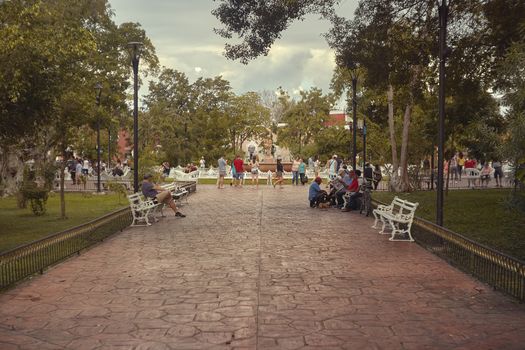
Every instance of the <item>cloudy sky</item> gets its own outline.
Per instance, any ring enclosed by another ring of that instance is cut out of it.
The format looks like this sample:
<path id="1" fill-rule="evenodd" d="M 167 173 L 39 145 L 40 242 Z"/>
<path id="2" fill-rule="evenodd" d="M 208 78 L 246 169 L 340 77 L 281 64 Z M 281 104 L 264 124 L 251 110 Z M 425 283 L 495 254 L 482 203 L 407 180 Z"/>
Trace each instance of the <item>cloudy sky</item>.
<path id="1" fill-rule="evenodd" d="M 259 58 L 245 66 L 237 61 L 227 60 L 223 55 L 224 39 L 214 33 L 212 28 L 219 28 L 221 23 L 210 13 L 218 4 L 212 0 L 109 0 L 115 14 L 115 21 L 119 23 L 132 21 L 140 23 L 155 45 L 161 65 L 184 72 L 193 81 L 200 77 L 214 77 L 220 75 L 231 83 L 232 88 L 238 94 L 250 91 L 275 90 L 280 86 L 291 93 L 314 86 L 321 88 L 324 92 L 328 91 L 334 63 L 333 53 L 329 48 L 321 34 L 329 29 L 329 23 L 312 16 L 301 22 L 294 23 L 273 46 L 268 56 Z M 351 16 L 356 6 L 357 0 L 343 0 L 338 9 L 338 13 L 347 17 Z"/>

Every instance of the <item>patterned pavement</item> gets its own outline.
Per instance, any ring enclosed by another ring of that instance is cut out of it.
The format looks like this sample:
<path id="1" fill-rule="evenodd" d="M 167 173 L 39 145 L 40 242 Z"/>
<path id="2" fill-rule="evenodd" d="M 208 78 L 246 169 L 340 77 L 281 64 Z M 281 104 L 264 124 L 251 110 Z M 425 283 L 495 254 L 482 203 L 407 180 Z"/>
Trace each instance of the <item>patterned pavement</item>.
<path id="1" fill-rule="evenodd" d="M 200 186 L 183 210 L 187 217 L 182 219 L 171 215 L 150 227 L 130 228 L 99 245 L 0 295 L 0 349 L 270 349 L 404 349 L 525 349 L 525 307 L 456 270 L 414 243 L 392 242 L 369 227 L 373 220 L 353 212 L 343 213 L 335 209 L 309 209 L 306 199 L 308 188 L 287 186 L 281 189 L 262 186 L 257 190 L 249 186 L 219 190 L 211 186 Z"/>

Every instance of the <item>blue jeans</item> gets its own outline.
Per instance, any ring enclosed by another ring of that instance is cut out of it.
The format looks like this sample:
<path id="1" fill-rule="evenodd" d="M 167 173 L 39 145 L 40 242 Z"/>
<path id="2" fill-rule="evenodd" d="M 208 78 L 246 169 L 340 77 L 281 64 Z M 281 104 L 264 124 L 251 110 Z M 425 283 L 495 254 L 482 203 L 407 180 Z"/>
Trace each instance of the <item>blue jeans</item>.
<path id="1" fill-rule="evenodd" d="M 293 171 L 292 174 L 293 175 L 292 180 L 292 184 L 294 184 L 298 185 L 299 183 L 299 175 L 298 171 Z"/>

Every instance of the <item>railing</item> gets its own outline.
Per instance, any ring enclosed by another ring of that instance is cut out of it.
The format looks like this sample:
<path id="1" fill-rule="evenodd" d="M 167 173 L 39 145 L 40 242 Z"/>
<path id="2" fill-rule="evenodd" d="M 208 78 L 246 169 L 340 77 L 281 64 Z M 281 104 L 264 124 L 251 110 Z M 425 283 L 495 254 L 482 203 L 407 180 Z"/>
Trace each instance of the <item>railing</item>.
<path id="1" fill-rule="evenodd" d="M 472 275 L 495 288 L 511 295 L 522 302 L 525 301 L 525 262 L 504 254 L 493 249 L 471 240 L 461 235 L 423 219 L 415 217 L 413 227 L 413 235 L 416 242 L 435 254 L 444 259 L 452 265 Z"/>
<path id="2" fill-rule="evenodd" d="M 0 254 L 0 290 L 4 289 L 23 279 L 36 273 L 42 273 L 48 267 L 67 258 L 96 243 L 101 241 L 115 233 L 122 230 L 130 225 L 132 221 L 132 216 L 129 207 L 116 211 L 82 225 L 57 233 L 48 236 L 38 240 Z M 196 182 L 178 183 L 190 193 L 196 192 Z"/>
<path id="3" fill-rule="evenodd" d="M 120 231 L 131 224 L 131 213 L 128 207 L 106 215 L 90 222 L 43 238 L 25 245 L 0 254 L 0 290 L 5 288 L 29 276 L 39 272 L 43 273 L 44 269 L 94 244 L 103 240 L 118 231 Z"/>
<path id="4" fill-rule="evenodd" d="M 495 289 L 505 292 L 523 302 L 525 301 L 525 262 L 512 257 L 474 241 L 450 230 L 423 219 L 415 217 L 412 227 L 412 235 L 417 243 L 459 269 L 490 285 Z"/>
<path id="5" fill-rule="evenodd" d="M 96 178 L 91 177 L 84 183 L 79 183 L 73 184 L 71 180 L 64 181 L 64 188 L 65 192 L 95 192 L 97 189 L 97 182 Z M 101 180 L 101 191 L 108 191 L 108 182 L 116 182 L 120 184 L 124 185 L 127 190 L 133 190 L 133 180 Z M 54 184 L 54 191 L 60 191 L 60 181 L 55 179 Z"/>

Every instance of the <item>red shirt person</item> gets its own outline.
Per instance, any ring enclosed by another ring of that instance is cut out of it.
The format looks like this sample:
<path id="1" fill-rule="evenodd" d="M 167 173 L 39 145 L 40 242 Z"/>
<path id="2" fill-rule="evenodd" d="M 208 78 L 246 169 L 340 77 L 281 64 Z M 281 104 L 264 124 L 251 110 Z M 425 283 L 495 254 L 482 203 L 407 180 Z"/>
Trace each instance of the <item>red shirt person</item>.
<path id="1" fill-rule="evenodd" d="M 238 155 L 237 154 L 233 162 L 236 174 L 234 176 L 235 182 L 235 186 L 241 186 L 242 188 L 242 181 L 244 177 L 244 163 L 240 156 Z"/>
<path id="2" fill-rule="evenodd" d="M 469 159 L 465 161 L 465 166 L 464 164 L 465 169 L 474 168 L 476 168 L 476 160 L 474 159 Z"/>

